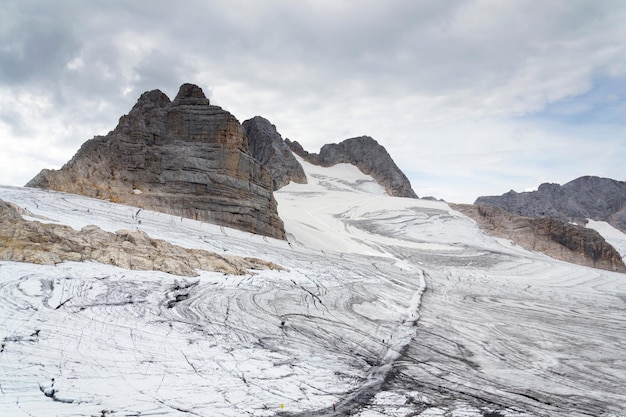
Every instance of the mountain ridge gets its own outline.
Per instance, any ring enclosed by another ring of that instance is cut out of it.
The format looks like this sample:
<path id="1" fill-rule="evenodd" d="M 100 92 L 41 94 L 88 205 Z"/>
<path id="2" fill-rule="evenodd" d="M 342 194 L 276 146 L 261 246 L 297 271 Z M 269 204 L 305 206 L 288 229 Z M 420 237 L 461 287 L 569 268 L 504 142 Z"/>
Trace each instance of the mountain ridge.
<path id="1" fill-rule="evenodd" d="M 77 193 L 227 226 L 282 239 L 286 236 L 273 193 L 291 183 L 305 184 L 308 178 L 294 154 L 315 165 L 328 167 L 347 162 L 373 178 L 391 196 L 417 198 L 409 181 L 383 146 L 369 136 L 362 136 L 324 145 L 317 154 L 307 152 L 297 141 L 283 140 L 275 125 L 259 115 L 240 124 L 234 116 L 217 106 L 212 106 L 199 86 L 184 83 L 173 101 L 159 90 L 144 92 L 127 115 L 121 117 L 115 129 L 105 136 L 99 136 L 84 143 L 74 157 L 58 171 L 43 170 L 26 185 Z M 553 218 L 549 225 L 521 218 L 505 220 L 511 224 L 526 224 L 525 228 L 500 228 L 490 223 L 493 216 L 503 220 L 506 216 L 491 214 L 485 217 L 486 209 L 464 211 L 489 233 L 499 233 L 532 250 L 541 250 L 556 258 L 604 268 L 622 270 L 623 263 L 602 237 L 590 234 L 567 224 L 573 221 L 584 223 L 586 217 L 607 221 L 623 231 L 626 226 L 626 183 L 587 175 L 562 186 L 543 183 L 536 192 L 519 194 L 512 191 L 501 196 L 478 197 L 476 204 L 500 207 L 517 216 Z M 535 234 L 532 240 L 528 234 L 529 229 Z"/>
<path id="2" fill-rule="evenodd" d="M 193 84 L 182 84 L 173 102 L 160 89 L 144 92 L 127 115 L 121 117 L 117 126 L 105 136 L 97 136 L 85 142 L 71 159 L 59 170 L 44 169 L 26 184 L 27 186 L 81 194 L 214 223 L 284 239 L 284 227 L 277 213 L 276 203 L 272 192 L 292 182 L 303 183 L 307 181 L 304 171 L 293 155 L 301 148 L 300 156 L 325 166 L 341 163 L 353 164 L 366 174 L 370 174 L 393 196 L 417 198 L 408 180 L 383 147 L 370 137 L 350 138 L 340 143 L 324 145 L 319 155 L 306 153 L 297 142 L 282 139 L 275 126 L 259 115 L 240 124 L 235 117 L 218 106 L 212 106 L 200 87 Z"/>
<path id="3" fill-rule="evenodd" d="M 339 143 L 324 144 L 318 153 L 309 153 L 296 141 L 285 140 L 285 142 L 293 152 L 312 164 L 328 167 L 340 163 L 349 163 L 355 165 L 366 175 L 370 175 L 385 188 L 390 196 L 413 198 L 418 198 L 405 174 L 400 170 L 384 147 L 374 139 L 368 136 L 361 136 L 344 140 Z"/>
<path id="4" fill-rule="evenodd" d="M 593 176 L 582 176 L 562 185 L 551 183 L 542 183 L 536 191 L 518 193 L 512 190 L 499 196 L 482 196 L 477 198 L 474 204 L 496 206 L 518 215 L 529 217 L 546 217 L 557 218 L 565 221 L 585 223 L 588 218 L 601 221 L 605 221 L 622 231 L 626 233 L 626 182 L 612 179 Z"/>
<path id="5" fill-rule="evenodd" d="M 261 164 L 269 169 L 273 180 L 273 187 L 274 191 L 278 190 L 291 182 L 300 183 L 306 183 L 307 180 L 306 175 L 302 167 L 296 159 L 276 128 L 270 121 L 260 116 L 255 117 L 244 121 L 242 125 L 246 133 L 249 148 L 252 154 Z"/>
<path id="6" fill-rule="evenodd" d="M 453 208 L 461 212 L 476 221 L 479 227 L 491 236 L 509 239 L 515 243 L 529 250 L 543 253 L 554 258 L 575 264 L 619 272 L 626 273 L 626 267 L 620 253 L 599 233 L 595 230 L 567 222 L 558 218 L 542 217 L 535 218 L 516 215 L 496 206 L 482 205 L 471 205 L 449 204 Z"/>

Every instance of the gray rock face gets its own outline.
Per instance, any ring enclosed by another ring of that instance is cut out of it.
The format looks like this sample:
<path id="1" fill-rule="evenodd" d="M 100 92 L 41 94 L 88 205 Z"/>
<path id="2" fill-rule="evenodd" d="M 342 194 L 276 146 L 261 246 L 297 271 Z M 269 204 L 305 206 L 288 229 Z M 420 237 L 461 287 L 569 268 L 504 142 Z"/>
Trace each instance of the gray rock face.
<path id="1" fill-rule="evenodd" d="M 626 267 L 619 253 L 595 230 L 571 224 L 564 220 L 546 217 L 538 218 L 527 217 L 516 215 L 498 207 L 485 205 L 450 205 L 454 209 L 459 211 L 476 221 L 480 228 L 490 235 L 508 239 L 529 250 L 542 252 L 554 258 L 576 264 L 625 273 Z"/>
<path id="2" fill-rule="evenodd" d="M 281 239 L 285 238 L 283 223 L 278 216 L 277 205 L 272 192 L 272 180 L 269 172 L 249 152 L 244 130 L 235 117 L 221 108 L 210 104 L 200 88 L 191 84 L 184 84 L 173 102 L 158 89 L 143 94 L 128 115 L 121 117 L 118 126 L 106 136 L 98 136 L 84 143 L 75 156 L 59 170 L 42 170 L 27 186 L 55 190 L 105 199 L 234 228 Z"/>
<path id="3" fill-rule="evenodd" d="M 607 222 L 626 233 L 626 182 L 592 176 L 583 176 L 563 185 L 545 183 L 540 186 L 537 191 L 520 193 L 511 191 L 500 196 L 489 196 L 479 197 L 474 204 L 497 206 L 517 215 L 532 217 L 546 217 L 583 223 L 588 219 Z"/>
<path id="4" fill-rule="evenodd" d="M 409 180 L 397 166 L 384 147 L 377 143 L 372 137 L 363 136 L 345 140 L 338 144 L 327 144 L 322 147 L 319 154 L 308 153 L 298 142 L 292 142 L 287 139 L 285 141 L 292 151 L 307 161 L 314 164 L 327 167 L 340 163 L 350 163 L 356 166 L 364 173 L 373 177 L 380 185 L 384 187 L 389 195 L 399 197 L 417 198 L 416 193 L 412 190 Z"/>
<path id="5" fill-rule="evenodd" d="M 301 166 L 274 126 L 266 119 L 259 116 L 254 117 L 254 118 L 244 121 L 242 125 L 246 133 L 250 151 L 257 161 L 258 161 L 270 171 L 272 177 L 274 190 L 277 190 L 292 182 L 303 184 L 307 182 L 306 174 Z"/>

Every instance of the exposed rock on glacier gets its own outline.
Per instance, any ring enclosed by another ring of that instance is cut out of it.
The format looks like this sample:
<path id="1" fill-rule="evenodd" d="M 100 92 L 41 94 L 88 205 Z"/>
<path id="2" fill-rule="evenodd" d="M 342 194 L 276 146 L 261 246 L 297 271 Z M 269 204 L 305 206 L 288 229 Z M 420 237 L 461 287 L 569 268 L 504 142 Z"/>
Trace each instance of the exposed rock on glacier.
<path id="1" fill-rule="evenodd" d="M 59 170 L 42 170 L 27 186 L 61 191 L 104 199 L 235 228 L 242 230 L 283 239 L 285 235 L 272 192 L 272 179 L 268 171 L 250 153 L 243 128 L 234 116 L 221 108 L 210 104 L 199 86 L 183 84 L 173 102 L 161 91 L 155 90 L 144 93 L 129 113 L 121 118 L 117 127 L 106 136 L 98 136 L 84 143 L 74 157 Z"/>
<path id="2" fill-rule="evenodd" d="M 307 182 L 306 175 L 302 167 L 286 144 L 274 126 L 266 119 L 259 116 L 254 117 L 254 118 L 244 121 L 242 125 L 246 132 L 248 142 L 248 146 L 253 156 L 264 166 L 269 169 L 273 182 L 273 189 L 277 190 L 288 184 L 292 181 L 296 183 L 302 184 Z"/>
<path id="3" fill-rule="evenodd" d="M 350 163 L 358 167 L 364 174 L 371 175 L 378 183 L 384 187 L 390 196 L 417 198 L 416 194 L 411 187 L 409 180 L 397 166 L 384 147 L 377 143 L 372 137 L 362 136 L 344 140 L 338 144 L 326 144 L 320 150 L 319 154 L 308 153 L 298 142 L 286 140 L 285 141 L 292 151 L 307 161 L 316 165 L 328 167 L 341 163 Z"/>
<path id="4" fill-rule="evenodd" d="M 546 183 L 539 186 L 538 191 L 518 193 L 512 190 L 500 196 L 484 196 L 477 199 L 474 204 L 488 205 L 499 207 L 518 215 L 530 217 L 546 217 L 583 223 L 588 219 L 605 221 L 626 233 L 626 182 L 592 176 L 584 176 L 562 185 Z"/>
<path id="5" fill-rule="evenodd" d="M 90 260 L 134 270 L 155 270 L 183 276 L 197 276 L 196 269 L 219 272 L 236 275 L 246 274 L 248 269 L 281 269 L 277 265 L 254 258 L 246 258 L 218 254 L 203 250 L 183 248 L 158 239 L 153 239 L 141 230 L 120 230 L 115 233 L 107 232 L 96 226 L 85 226 L 79 232 L 66 225 L 45 224 L 37 221 L 26 221 L 21 217 L 20 212 L 27 213 L 12 204 L 0 200 L 0 260 L 52 265 L 65 261 L 79 261 Z"/>
<path id="6" fill-rule="evenodd" d="M 527 249 L 542 252 L 554 258 L 581 265 L 625 273 L 626 267 L 619 254 L 597 231 L 573 224 L 554 218 L 533 218 L 516 215 L 498 207 L 483 205 L 452 205 L 453 208 L 465 214 L 476 221 L 481 228 L 491 235 L 502 238 L 506 238 Z"/>

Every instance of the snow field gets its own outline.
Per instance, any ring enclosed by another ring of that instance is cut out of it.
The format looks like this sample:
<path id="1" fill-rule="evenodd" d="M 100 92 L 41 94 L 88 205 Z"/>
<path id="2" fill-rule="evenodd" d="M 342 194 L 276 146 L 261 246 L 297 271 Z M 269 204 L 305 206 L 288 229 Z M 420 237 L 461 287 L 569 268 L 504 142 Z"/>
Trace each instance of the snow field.
<path id="1" fill-rule="evenodd" d="M 152 271 L 131 271 L 90 262 L 43 266 L 0 261 L 0 416 L 158 415 L 163 416 L 328 416 L 349 412 L 359 416 L 481 416 L 493 411 L 507 417 L 560 416 L 620 416 L 626 402 L 626 378 L 622 347 L 626 344 L 626 282 L 624 275 L 567 264 L 494 240 L 480 231 L 472 221 L 440 202 L 388 197 L 374 181 L 349 164 L 324 169 L 302 162 L 310 182 L 305 185 L 291 184 L 275 193 L 290 241 L 280 241 L 209 224 L 87 198 L 39 190 L 0 187 L 0 198 L 14 203 L 38 216 L 29 219 L 70 225 L 77 230 L 92 223 L 108 231 L 139 228 L 152 237 L 186 247 L 264 259 L 285 267 L 287 271 L 251 271 L 251 275 L 231 276 L 201 270 L 196 278 L 185 278 Z"/>

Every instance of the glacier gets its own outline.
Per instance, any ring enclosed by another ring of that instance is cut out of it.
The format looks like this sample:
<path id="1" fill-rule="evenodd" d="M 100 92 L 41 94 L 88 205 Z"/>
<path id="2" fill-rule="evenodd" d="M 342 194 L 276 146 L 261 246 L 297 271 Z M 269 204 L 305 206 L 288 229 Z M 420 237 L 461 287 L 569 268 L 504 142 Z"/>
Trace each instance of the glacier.
<path id="1" fill-rule="evenodd" d="M 18 187 L 0 187 L 0 197 L 37 215 L 29 220 L 68 225 L 76 229 L 93 224 L 105 230 L 136 229 L 179 246 L 260 258 L 283 266 L 286 270 L 256 270 L 240 277 L 202 270 L 193 279 L 152 271 L 133 271 L 93 262 L 65 262 L 52 266 L 0 261 L 0 416 L 354 416 L 491 417 L 587 416 L 626 417 L 626 275 L 561 262 L 482 233 L 473 221 L 450 208 L 445 202 L 391 197 L 371 178 L 347 163 L 324 169 L 302 161 L 309 184 L 290 184 L 274 193 L 289 239 L 283 241 L 183 218 L 69 194 Z"/>

